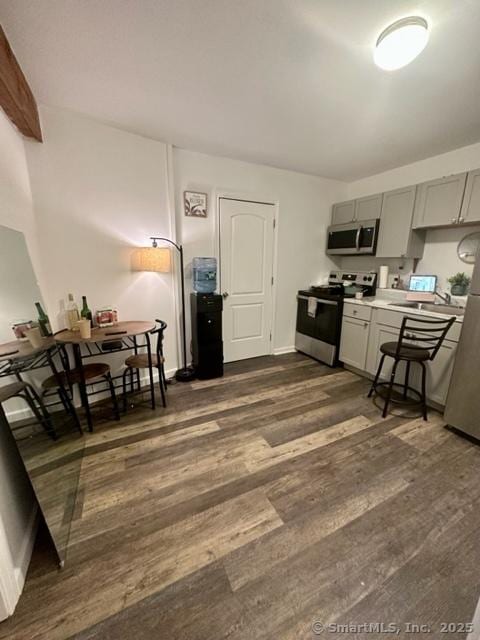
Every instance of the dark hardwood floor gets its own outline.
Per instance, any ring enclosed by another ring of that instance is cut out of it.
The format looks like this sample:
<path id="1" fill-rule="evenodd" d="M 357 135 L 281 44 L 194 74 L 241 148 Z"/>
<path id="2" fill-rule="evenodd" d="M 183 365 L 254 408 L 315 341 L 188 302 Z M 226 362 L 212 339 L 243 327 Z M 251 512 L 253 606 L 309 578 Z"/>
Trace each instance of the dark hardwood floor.
<path id="1" fill-rule="evenodd" d="M 368 382 L 345 370 L 332 370 L 296 353 L 230 364 L 223 379 L 170 386 L 167 410 L 132 409 L 118 424 L 113 421 L 87 435 L 79 489 L 66 566 L 59 572 L 47 543 L 37 542 L 25 589 L 14 616 L 0 625 L 0 638 L 60 640 L 68 639 L 135 640 L 297 640 L 307 638 L 381 638 L 392 634 L 337 628 L 316 636 L 311 629 L 315 620 L 327 624 L 398 623 L 400 638 L 466 638 L 466 632 L 440 633 L 440 623 L 470 623 L 480 594 L 480 448 L 444 429 L 441 416 L 431 410 L 428 423 L 401 414 L 384 419 L 367 395 Z M 429 625 L 431 633 L 407 633 L 405 623 Z"/>

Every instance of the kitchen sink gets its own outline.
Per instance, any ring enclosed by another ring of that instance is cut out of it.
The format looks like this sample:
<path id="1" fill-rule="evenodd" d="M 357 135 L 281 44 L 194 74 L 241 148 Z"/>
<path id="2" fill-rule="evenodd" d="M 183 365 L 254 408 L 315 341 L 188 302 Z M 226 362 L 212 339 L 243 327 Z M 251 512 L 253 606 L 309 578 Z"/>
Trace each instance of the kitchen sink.
<path id="1" fill-rule="evenodd" d="M 388 304 L 391 306 L 401 307 L 433 312 L 442 314 L 449 315 L 463 316 L 465 311 L 464 307 L 448 304 L 421 303 L 413 302 L 401 302 L 397 303 L 393 302 Z"/>

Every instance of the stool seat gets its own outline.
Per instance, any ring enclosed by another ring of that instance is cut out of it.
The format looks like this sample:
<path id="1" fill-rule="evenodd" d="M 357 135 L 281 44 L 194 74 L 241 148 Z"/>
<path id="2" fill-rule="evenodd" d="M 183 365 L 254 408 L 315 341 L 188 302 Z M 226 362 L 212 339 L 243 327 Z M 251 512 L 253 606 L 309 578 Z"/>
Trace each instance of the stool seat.
<path id="1" fill-rule="evenodd" d="M 125 366 L 133 368 L 148 368 L 149 364 L 148 359 L 148 354 L 135 354 L 128 357 L 125 361 Z M 152 366 L 157 367 L 164 362 L 164 358 L 161 356 L 158 358 L 156 354 L 152 354 L 151 357 Z"/>
<path id="2" fill-rule="evenodd" d="M 103 363 L 91 363 L 83 366 L 83 371 L 85 382 L 101 376 L 105 376 L 110 370 L 110 365 Z M 77 384 L 81 382 L 81 372 L 79 368 L 74 368 L 67 372 L 63 371 L 58 373 L 62 386 L 73 384 Z M 45 389 L 57 388 L 59 384 L 57 376 L 51 375 L 42 382 L 42 387 Z"/>
<path id="3" fill-rule="evenodd" d="M 26 387 L 26 383 L 22 381 L 17 381 L 19 382 L 14 382 L 0 387 L 0 404 L 24 391 Z"/>
<path id="4" fill-rule="evenodd" d="M 397 357 L 402 360 L 421 362 L 426 361 L 430 359 L 430 354 L 427 350 L 408 343 L 403 343 L 400 348 L 397 355 L 398 342 L 388 342 L 381 345 L 380 350 L 383 354 L 393 357 Z"/>

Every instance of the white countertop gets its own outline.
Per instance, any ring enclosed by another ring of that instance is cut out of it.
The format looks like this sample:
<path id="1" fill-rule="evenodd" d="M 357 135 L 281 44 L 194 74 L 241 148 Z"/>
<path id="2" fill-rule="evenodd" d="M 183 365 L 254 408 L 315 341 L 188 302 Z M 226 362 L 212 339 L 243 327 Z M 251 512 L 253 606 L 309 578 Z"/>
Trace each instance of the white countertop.
<path id="1" fill-rule="evenodd" d="M 352 304 L 372 307 L 386 309 L 399 312 L 410 315 L 416 315 L 434 317 L 444 319 L 452 317 L 450 314 L 437 313 L 427 310 L 399 306 L 394 303 L 406 301 L 406 291 L 383 290 L 374 297 L 365 297 L 361 300 L 354 298 L 346 298 L 343 304 Z M 456 322 L 463 323 L 463 315 L 456 316 Z"/>

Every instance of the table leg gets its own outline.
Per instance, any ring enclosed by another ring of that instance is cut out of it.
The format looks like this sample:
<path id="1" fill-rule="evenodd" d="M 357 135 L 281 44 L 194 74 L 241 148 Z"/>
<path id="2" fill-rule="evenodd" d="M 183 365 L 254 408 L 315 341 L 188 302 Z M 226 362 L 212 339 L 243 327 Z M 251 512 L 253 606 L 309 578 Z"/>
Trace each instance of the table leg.
<path id="1" fill-rule="evenodd" d="M 153 378 L 152 355 L 151 350 L 151 346 L 149 333 L 145 334 L 147 350 L 148 358 L 148 363 L 151 398 L 151 403 L 152 409 L 155 409 L 155 392 Z"/>
<path id="2" fill-rule="evenodd" d="M 79 389 L 82 401 L 82 405 L 84 406 L 87 425 L 88 430 L 91 432 L 93 431 L 93 425 L 88 401 L 88 397 L 86 389 L 86 385 L 84 375 L 83 365 L 81 353 L 81 349 L 80 345 L 73 343 L 73 348 L 75 363 L 75 367 L 79 369 L 80 375 Z"/>
<path id="3" fill-rule="evenodd" d="M 47 358 L 57 384 L 59 396 L 65 409 L 73 418 L 76 427 L 79 432 L 83 434 L 82 428 L 74 404 L 73 397 L 73 393 L 71 390 L 71 398 L 69 395 L 67 390 L 65 389 L 62 378 L 58 371 L 53 359 L 51 350 L 47 350 Z"/>

